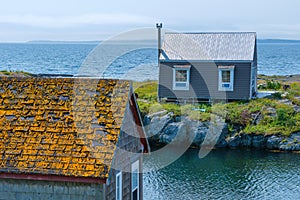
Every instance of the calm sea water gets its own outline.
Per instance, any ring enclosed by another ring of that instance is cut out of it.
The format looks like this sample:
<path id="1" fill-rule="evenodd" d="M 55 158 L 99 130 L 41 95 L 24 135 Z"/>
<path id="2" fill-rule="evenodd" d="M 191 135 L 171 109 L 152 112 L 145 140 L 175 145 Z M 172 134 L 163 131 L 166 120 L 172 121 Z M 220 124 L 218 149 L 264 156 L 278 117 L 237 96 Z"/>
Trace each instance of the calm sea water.
<path id="1" fill-rule="evenodd" d="M 211 200 L 215 199 L 234 200 L 249 199 L 288 200 L 295 200 L 300 198 L 300 154 L 280 153 L 273 153 L 264 151 L 244 150 L 219 150 L 213 151 L 206 157 L 202 159 L 198 159 L 198 151 L 194 149 L 190 149 L 181 157 L 177 161 L 166 167 L 157 171 L 149 172 L 144 174 L 144 198 L 147 200 L 154 200 L 158 199 L 167 200 L 191 200 L 206 199 Z"/>
<path id="2" fill-rule="evenodd" d="M 96 44 L 34 44 L 27 43 L 23 44 L 0 44 L 0 70 L 17 71 L 27 71 L 33 73 L 68 74 L 78 74 L 80 70 L 81 66 L 85 59 L 96 46 Z M 105 74 L 109 77 L 121 78 L 123 74 L 132 75 L 130 78 L 139 80 L 152 79 L 157 79 L 158 72 L 157 65 L 157 52 L 154 48 L 138 49 L 141 45 L 137 45 L 135 50 L 126 52 L 126 45 L 117 45 L 107 45 L 105 49 L 99 52 L 98 56 L 105 64 L 113 56 L 115 52 L 123 48 L 126 53 L 115 59 L 107 66 L 108 68 Z M 300 74 L 300 43 L 258 43 L 258 70 L 259 74 L 274 75 Z M 127 46 L 132 46 L 132 44 L 127 44 Z"/>
<path id="3" fill-rule="evenodd" d="M 300 74 L 300 43 L 258 43 L 258 73 L 268 75 L 281 75 Z"/>

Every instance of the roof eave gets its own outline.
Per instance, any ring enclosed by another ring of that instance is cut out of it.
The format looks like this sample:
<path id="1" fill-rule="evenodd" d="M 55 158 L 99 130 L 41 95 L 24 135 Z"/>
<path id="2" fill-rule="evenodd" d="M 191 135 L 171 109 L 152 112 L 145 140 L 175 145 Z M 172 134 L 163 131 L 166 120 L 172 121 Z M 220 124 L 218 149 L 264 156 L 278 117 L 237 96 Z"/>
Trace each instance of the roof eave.
<path id="1" fill-rule="evenodd" d="M 163 59 L 159 61 L 162 63 L 172 63 L 170 62 L 179 63 L 187 63 L 202 62 L 215 62 L 213 63 L 221 62 L 236 63 L 250 63 L 254 61 L 252 60 L 173 60 L 167 59 L 169 60 L 163 60 Z"/>
<path id="2" fill-rule="evenodd" d="M 141 144 L 142 143 L 144 146 L 143 153 L 146 154 L 150 154 L 151 151 L 148 139 L 147 140 L 146 132 L 143 125 L 140 111 L 138 105 L 136 97 L 134 92 L 133 89 L 132 84 L 130 89 L 131 93 L 131 97 L 130 97 L 133 102 L 132 102 L 134 107 L 132 109 L 133 115 L 135 111 L 136 113 L 135 119 L 138 121 L 134 122 L 140 127 L 139 131 Z"/>
<path id="3" fill-rule="evenodd" d="M 4 172 L 0 173 L 0 179 L 18 179 L 29 180 L 46 181 L 65 182 L 87 183 L 104 184 L 105 184 L 107 179 L 106 178 L 86 177 L 81 177 L 67 176 L 51 175 L 35 174 L 31 174 L 19 173 L 21 174 L 15 173 L 7 173 Z"/>

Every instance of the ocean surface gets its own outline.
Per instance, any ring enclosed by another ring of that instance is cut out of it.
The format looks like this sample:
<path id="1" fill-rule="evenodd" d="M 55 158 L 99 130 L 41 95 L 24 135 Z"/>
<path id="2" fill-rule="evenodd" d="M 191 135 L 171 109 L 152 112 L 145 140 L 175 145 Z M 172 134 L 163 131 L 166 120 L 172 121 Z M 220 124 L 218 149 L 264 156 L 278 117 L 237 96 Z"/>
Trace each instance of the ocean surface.
<path id="1" fill-rule="evenodd" d="M 157 51 L 154 44 L 150 45 L 136 44 L 117 44 L 105 45 L 105 48 L 101 48 L 101 43 L 97 47 L 97 44 L 39 44 L 26 43 L 14 44 L 2 43 L 0 46 L 0 70 L 15 71 L 26 71 L 31 73 L 80 75 L 83 67 L 86 62 L 96 58 L 97 62 L 91 67 L 102 70 L 97 70 L 96 75 L 108 77 L 137 79 L 141 81 L 149 79 L 156 80 L 158 75 L 157 62 Z M 258 43 L 258 73 L 268 75 L 287 75 L 300 73 L 300 43 Z M 106 66 L 99 66 L 104 63 Z"/>
<path id="2" fill-rule="evenodd" d="M 172 164 L 159 170 L 150 172 L 144 174 L 144 200 L 198 200 L 202 199 L 209 200 L 219 199 L 230 200 L 243 200 L 241 199 L 251 200 L 255 199 L 260 200 L 295 200 L 300 198 L 300 154 L 284 153 L 273 153 L 264 151 L 246 150 L 216 150 L 211 152 L 204 159 L 199 159 L 197 149 L 189 149 L 185 154 Z"/>

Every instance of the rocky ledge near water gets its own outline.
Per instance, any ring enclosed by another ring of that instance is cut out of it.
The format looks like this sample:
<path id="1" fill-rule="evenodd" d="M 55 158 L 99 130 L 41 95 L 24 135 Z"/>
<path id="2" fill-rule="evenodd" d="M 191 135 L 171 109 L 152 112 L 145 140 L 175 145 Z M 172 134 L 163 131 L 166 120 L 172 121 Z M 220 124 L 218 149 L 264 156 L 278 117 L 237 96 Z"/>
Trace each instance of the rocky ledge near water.
<path id="1" fill-rule="evenodd" d="M 300 132 L 294 133 L 289 136 L 273 135 L 254 135 L 242 133 L 231 135 L 228 130 L 228 124 L 220 118 L 217 118 L 212 121 L 207 122 L 203 122 L 192 120 L 185 116 L 179 117 L 174 117 L 172 113 L 168 113 L 164 111 L 144 116 L 144 125 L 151 145 L 164 145 L 168 144 L 177 145 L 188 142 L 193 147 L 197 147 L 214 146 L 214 148 L 251 148 L 286 151 L 300 151 Z"/>

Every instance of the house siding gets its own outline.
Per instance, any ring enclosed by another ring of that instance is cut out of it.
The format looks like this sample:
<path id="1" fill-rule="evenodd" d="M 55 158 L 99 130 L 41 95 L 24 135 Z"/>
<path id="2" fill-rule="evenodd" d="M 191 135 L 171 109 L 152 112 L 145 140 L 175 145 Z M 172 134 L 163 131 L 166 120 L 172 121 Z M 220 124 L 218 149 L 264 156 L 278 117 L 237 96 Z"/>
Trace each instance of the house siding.
<path id="1" fill-rule="evenodd" d="M 29 180 L 11 179 L 0 179 L 0 200 L 63 200 L 103 200 L 103 185 L 94 183 L 78 183 L 66 182 L 44 181 Z"/>
<path id="2" fill-rule="evenodd" d="M 117 148 L 115 156 L 113 165 L 112 165 L 110 177 L 106 186 L 105 192 L 106 200 L 114 200 L 116 191 L 116 175 L 122 168 L 122 186 L 123 188 L 122 193 L 123 199 L 130 200 L 131 198 L 131 164 L 138 160 L 140 164 L 140 172 L 142 172 L 142 158 L 140 150 L 143 148 L 141 144 L 139 135 L 134 119 L 133 115 L 130 108 L 130 104 L 128 102 L 126 109 L 122 127 L 121 130 L 120 138 L 118 141 Z M 139 180 L 139 188 L 140 200 L 144 199 L 143 198 L 142 177 L 142 173 L 140 173 Z M 130 152 L 139 153 L 135 155 L 131 154 Z"/>
<path id="3" fill-rule="evenodd" d="M 159 72 L 159 85 L 158 94 L 159 98 L 180 98 L 184 99 L 188 98 L 209 99 L 250 99 L 250 90 L 251 62 L 216 62 L 218 63 L 210 62 L 194 62 L 189 63 L 177 62 L 161 62 Z M 188 91 L 177 91 L 172 89 L 173 85 L 173 65 L 183 65 L 185 64 L 191 64 L 190 75 L 190 87 Z M 218 77 L 218 65 L 235 65 L 234 76 L 234 91 L 228 92 L 218 91 L 218 86 L 219 82 Z"/>

